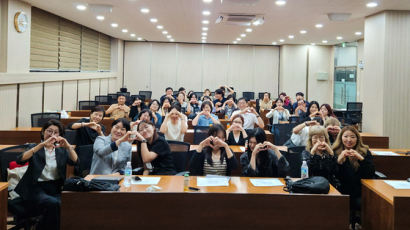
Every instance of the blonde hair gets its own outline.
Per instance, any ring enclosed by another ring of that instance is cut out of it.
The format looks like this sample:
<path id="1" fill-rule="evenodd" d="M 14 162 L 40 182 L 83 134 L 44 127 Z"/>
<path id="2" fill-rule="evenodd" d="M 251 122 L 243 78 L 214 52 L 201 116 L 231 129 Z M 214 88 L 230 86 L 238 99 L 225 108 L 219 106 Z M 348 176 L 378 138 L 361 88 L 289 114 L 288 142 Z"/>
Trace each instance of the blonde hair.
<path id="1" fill-rule="evenodd" d="M 325 141 L 330 147 L 330 142 L 328 134 L 326 130 L 326 129 L 321 126 L 311 126 L 309 129 L 309 136 L 306 147 L 306 150 L 310 152 L 313 146 L 312 141 L 312 137 L 315 135 L 322 135 L 325 137 Z"/>
<path id="2" fill-rule="evenodd" d="M 339 120 L 333 117 L 329 117 L 329 118 L 325 120 L 324 125 L 325 129 L 326 128 L 331 125 L 332 126 L 338 126 L 340 127 L 341 125 Z"/>
<path id="3" fill-rule="evenodd" d="M 332 147 L 332 148 L 334 152 L 337 156 L 345 149 L 342 139 L 343 134 L 347 131 L 351 131 L 352 132 L 356 135 L 357 140 L 356 145 L 352 148 L 364 157 L 365 157 L 369 148 L 369 146 L 363 144 L 362 139 L 359 132 L 358 131 L 354 126 L 346 126 L 341 130 L 336 139 Z M 356 170 L 358 169 L 359 165 L 358 160 L 355 158 L 348 158 L 350 162 Z"/>

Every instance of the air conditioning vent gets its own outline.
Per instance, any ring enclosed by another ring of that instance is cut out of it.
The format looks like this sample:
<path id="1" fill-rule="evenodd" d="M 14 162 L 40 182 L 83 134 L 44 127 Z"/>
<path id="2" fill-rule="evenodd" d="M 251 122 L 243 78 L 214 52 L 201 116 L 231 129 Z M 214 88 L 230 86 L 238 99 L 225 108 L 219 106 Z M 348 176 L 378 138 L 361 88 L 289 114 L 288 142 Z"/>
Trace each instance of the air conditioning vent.
<path id="1" fill-rule="evenodd" d="M 224 15 L 220 15 L 216 21 L 216 23 L 222 23 L 232 25 L 249 26 L 256 21 L 263 20 L 263 16 L 259 15 L 241 14 L 222 14 Z"/>

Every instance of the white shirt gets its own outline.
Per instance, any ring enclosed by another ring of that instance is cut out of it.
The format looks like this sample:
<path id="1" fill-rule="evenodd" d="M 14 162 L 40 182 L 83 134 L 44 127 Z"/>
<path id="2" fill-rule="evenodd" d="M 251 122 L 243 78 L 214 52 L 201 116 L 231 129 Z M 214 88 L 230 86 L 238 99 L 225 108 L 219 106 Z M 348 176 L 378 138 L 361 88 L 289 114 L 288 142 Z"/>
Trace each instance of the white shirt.
<path id="1" fill-rule="evenodd" d="M 251 113 L 245 113 L 240 115 L 244 118 L 244 123 L 243 128 L 246 129 L 254 129 L 256 123 L 257 126 L 258 124 L 258 119 L 255 114 Z M 231 116 L 232 117 L 238 114 L 240 114 L 241 110 L 236 110 L 238 111 L 233 112 Z"/>
<path id="2" fill-rule="evenodd" d="M 183 142 L 184 140 L 184 135 L 185 134 L 181 133 L 182 125 L 181 126 L 181 121 L 180 117 L 175 125 L 174 125 L 171 120 L 172 119 L 169 119 L 166 125 L 167 125 L 167 131 L 164 135 L 166 140 L 177 141 Z M 184 114 L 186 123 L 187 125 L 187 119 L 185 115 Z"/>
<path id="3" fill-rule="evenodd" d="M 38 179 L 38 181 L 50 181 L 59 179 L 57 168 L 56 156 L 54 147 L 52 151 L 48 151 L 45 147 L 44 149 L 45 153 L 45 159 L 46 163 L 41 175 L 40 176 Z"/>
<path id="4" fill-rule="evenodd" d="M 306 146 L 308 138 L 309 138 L 309 126 L 305 127 L 297 134 L 293 133 L 292 133 L 291 137 L 291 141 L 297 146 Z"/>

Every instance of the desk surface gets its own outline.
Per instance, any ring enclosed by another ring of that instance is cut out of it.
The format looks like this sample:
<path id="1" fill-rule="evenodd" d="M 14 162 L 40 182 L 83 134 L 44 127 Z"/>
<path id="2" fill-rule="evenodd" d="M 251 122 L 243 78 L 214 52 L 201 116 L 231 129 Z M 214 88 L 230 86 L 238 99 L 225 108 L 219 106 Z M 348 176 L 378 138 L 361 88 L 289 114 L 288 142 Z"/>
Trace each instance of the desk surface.
<path id="1" fill-rule="evenodd" d="M 7 217 L 8 211 L 7 207 L 8 189 L 8 183 L 4 182 L 0 182 L 0 230 L 5 229 L 3 230 L 7 229 Z"/>
<path id="2" fill-rule="evenodd" d="M 394 197 L 398 196 L 405 197 L 410 197 L 410 189 L 395 189 L 391 186 L 386 183 L 382 180 L 377 180 L 363 179 L 362 181 L 362 185 L 367 187 L 386 200 L 392 205 L 394 201 Z"/>

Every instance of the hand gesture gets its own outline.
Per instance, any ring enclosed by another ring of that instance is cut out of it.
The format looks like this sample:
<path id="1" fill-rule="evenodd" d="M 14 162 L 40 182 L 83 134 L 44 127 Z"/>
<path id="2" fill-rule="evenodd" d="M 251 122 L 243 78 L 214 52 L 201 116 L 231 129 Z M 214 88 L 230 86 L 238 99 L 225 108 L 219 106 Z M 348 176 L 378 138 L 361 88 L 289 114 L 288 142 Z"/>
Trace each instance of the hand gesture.
<path id="1" fill-rule="evenodd" d="M 56 138 L 56 143 L 60 144 L 59 145 L 59 147 L 61 147 L 65 148 L 69 150 L 71 147 L 71 146 L 68 142 L 64 137 L 59 136 L 57 137 Z"/>
<path id="2" fill-rule="evenodd" d="M 217 137 L 214 137 L 213 139 L 213 143 L 214 147 L 224 147 L 228 146 L 226 142 L 221 139 Z"/>
<path id="3" fill-rule="evenodd" d="M 202 147 L 202 148 L 208 146 L 212 148 L 214 147 L 214 145 L 213 141 L 214 137 L 213 136 L 209 136 L 209 137 L 203 140 L 200 144 Z"/>
<path id="4" fill-rule="evenodd" d="M 265 147 L 264 143 L 260 143 L 256 145 L 253 151 L 253 155 L 254 153 L 255 155 L 259 153 L 261 151 L 265 151 L 266 149 L 266 145 Z"/>
<path id="5" fill-rule="evenodd" d="M 273 150 L 274 151 L 278 150 L 277 146 L 273 145 L 271 142 L 267 141 L 263 142 L 264 145 L 266 150 L 269 149 Z"/>

